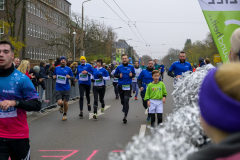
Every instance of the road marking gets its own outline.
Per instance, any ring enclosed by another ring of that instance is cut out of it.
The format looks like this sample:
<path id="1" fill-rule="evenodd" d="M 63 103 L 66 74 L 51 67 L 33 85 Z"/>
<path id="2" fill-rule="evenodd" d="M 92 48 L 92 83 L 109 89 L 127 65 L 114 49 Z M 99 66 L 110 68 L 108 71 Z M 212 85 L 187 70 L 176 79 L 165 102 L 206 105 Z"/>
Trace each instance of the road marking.
<path id="1" fill-rule="evenodd" d="M 146 109 L 145 112 L 145 114 L 148 114 L 148 109 Z"/>
<path id="2" fill-rule="evenodd" d="M 146 125 L 141 125 L 140 132 L 139 130 L 139 135 L 140 137 L 144 137 L 146 129 Z"/>
<path id="3" fill-rule="evenodd" d="M 92 154 L 87 158 L 87 160 L 91 160 L 91 159 L 98 151 L 99 150 L 94 150 Z"/>
<path id="4" fill-rule="evenodd" d="M 59 156 L 41 156 L 46 158 L 49 157 L 47 158 L 51 157 L 54 158 L 58 158 L 58 157 L 63 159 L 60 160 L 64 160 L 70 157 L 74 154 L 78 152 L 80 150 L 40 150 L 38 151 L 45 152 L 73 152 L 67 155 Z"/>
<path id="5" fill-rule="evenodd" d="M 99 116 L 104 114 L 106 113 L 101 112 L 101 107 L 97 112 L 97 116 Z M 89 113 L 89 119 L 92 119 L 93 117 L 93 113 Z M 106 111 L 106 109 L 110 108 L 111 105 L 107 105 L 106 107 L 105 105 L 105 110 L 103 111 Z"/>

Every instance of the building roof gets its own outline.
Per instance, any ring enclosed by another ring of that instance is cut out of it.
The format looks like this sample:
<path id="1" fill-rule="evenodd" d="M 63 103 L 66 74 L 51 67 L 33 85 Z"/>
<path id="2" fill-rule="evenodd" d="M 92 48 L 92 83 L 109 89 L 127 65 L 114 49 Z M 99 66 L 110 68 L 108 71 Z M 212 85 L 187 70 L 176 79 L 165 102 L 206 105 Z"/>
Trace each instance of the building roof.
<path id="1" fill-rule="evenodd" d="M 124 42 L 125 44 L 125 49 L 129 48 L 130 46 L 124 41 L 119 41 L 114 43 L 116 48 L 124 48 Z"/>
<path id="2" fill-rule="evenodd" d="M 63 0 L 66 2 L 70 4 L 71 6 L 72 4 L 67 0 Z"/>

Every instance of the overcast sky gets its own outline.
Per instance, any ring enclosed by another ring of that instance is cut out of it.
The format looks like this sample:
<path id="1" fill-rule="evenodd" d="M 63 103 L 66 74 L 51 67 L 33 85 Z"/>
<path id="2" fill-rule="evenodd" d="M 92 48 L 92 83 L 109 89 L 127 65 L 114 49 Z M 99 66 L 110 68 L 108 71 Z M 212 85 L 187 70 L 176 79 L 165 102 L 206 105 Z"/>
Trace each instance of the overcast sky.
<path id="1" fill-rule="evenodd" d="M 115 4 L 113 0 L 92 0 L 91 1 L 84 3 L 84 15 L 91 19 L 95 19 L 115 28 L 121 27 L 123 28 L 115 30 L 118 34 L 118 39 L 133 39 L 126 42 L 132 46 L 138 46 L 134 48 L 139 55 L 149 55 L 153 58 L 160 58 L 167 54 L 169 48 L 183 49 L 186 39 L 191 39 L 193 42 L 197 40 L 203 40 L 206 36 L 209 30 L 200 6 L 197 0 L 115 0 Z M 82 12 L 81 8 L 83 0 L 68 0 L 72 5 L 72 11 L 80 13 Z M 125 22 L 120 19 L 108 6 L 109 5 Z M 117 3 L 127 16 L 127 17 L 123 14 L 116 4 Z M 130 28 L 126 23 L 130 23 L 132 30 Z M 136 26 L 136 27 L 128 20 L 130 19 Z M 146 43 L 151 46 L 146 47 Z M 99 17 L 105 17 L 104 19 Z M 136 41 L 143 41 L 139 42 Z"/>

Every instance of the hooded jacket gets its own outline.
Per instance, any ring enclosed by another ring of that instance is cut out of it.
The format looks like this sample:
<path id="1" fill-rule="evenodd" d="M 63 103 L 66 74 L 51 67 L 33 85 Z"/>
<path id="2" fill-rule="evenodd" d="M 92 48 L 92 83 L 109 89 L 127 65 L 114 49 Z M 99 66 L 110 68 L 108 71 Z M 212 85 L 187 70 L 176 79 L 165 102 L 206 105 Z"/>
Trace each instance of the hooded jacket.
<path id="1" fill-rule="evenodd" d="M 187 160 L 240 160 L 240 132 L 232 134 L 218 144 L 213 144 L 206 147 L 200 150 L 199 151 L 188 156 Z"/>

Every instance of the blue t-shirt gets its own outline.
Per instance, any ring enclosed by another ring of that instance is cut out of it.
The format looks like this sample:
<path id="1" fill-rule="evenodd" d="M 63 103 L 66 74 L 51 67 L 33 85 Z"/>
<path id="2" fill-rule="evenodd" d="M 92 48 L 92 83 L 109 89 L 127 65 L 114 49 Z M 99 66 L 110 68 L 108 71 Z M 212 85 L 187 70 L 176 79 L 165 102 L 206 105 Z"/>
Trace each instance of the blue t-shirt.
<path id="1" fill-rule="evenodd" d="M 179 75 L 183 75 L 181 74 L 188 71 L 192 71 L 192 68 L 190 63 L 189 62 L 181 63 L 178 61 L 177 61 L 173 63 L 169 69 L 170 72 L 174 71 L 175 76 Z"/>
<path id="2" fill-rule="evenodd" d="M 161 71 L 161 73 L 164 72 L 165 65 L 164 67 L 164 65 L 160 65 Z M 162 68 L 161 69 L 161 67 L 162 67 Z"/>
<path id="3" fill-rule="evenodd" d="M 141 92 L 146 92 L 147 85 L 145 84 L 148 84 L 152 82 L 153 82 L 152 73 L 152 71 L 144 70 L 142 70 L 142 71 L 138 77 L 139 80 L 142 80 L 142 87 L 145 89 Z M 158 79 L 161 81 L 161 78 Z"/>
<path id="4" fill-rule="evenodd" d="M 154 70 L 159 70 L 160 68 L 160 66 L 158 64 L 154 64 Z"/>
<path id="5" fill-rule="evenodd" d="M 131 65 L 125 66 L 121 65 L 117 67 L 115 73 L 116 74 L 121 74 L 122 72 L 123 77 L 118 79 L 118 85 L 128 85 L 132 83 L 132 77 L 129 76 L 129 73 L 132 72 L 132 74 L 135 74 L 135 70 L 133 66 Z"/>
<path id="6" fill-rule="evenodd" d="M 107 77 L 109 79 L 110 79 L 108 71 L 106 69 L 102 68 L 98 70 L 98 68 L 94 68 L 93 71 L 93 77 L 95 81 L 94 84 L 98 86 L 101 86 L 106 84 L 105 80 L 103 80 Z M 100 79 L 99 80 L 98 75 L 102 75 L 103 77 L 103 79 Z"/>
<path id="7" fill-rule="evenodd" d="M 93 67 L 89 64 L 82 64 L 78 66 L 77 69 L 77 73 L 76 78 L 79 82 L 79 84 L 84 84 L 91 85 L 91 76 L 93 73 Z M 88 72 L 88 74 L 83 74 L 80 72 L 84 71 L 84 70 Z"/>
<path id="8" fill-rule="evenodd" d="M 73 74 L 71 68 L 70 68 L 66 66 L 64 67 L 59 66 L 55 68 L 53 76 L 54 75 L 56 75 L 56 86 L 55 90 L 60 91 L 65 91 L 70 90 L 69 79 L 65 76 L 68 75 L 72 77 L 73 77 Z"/>

